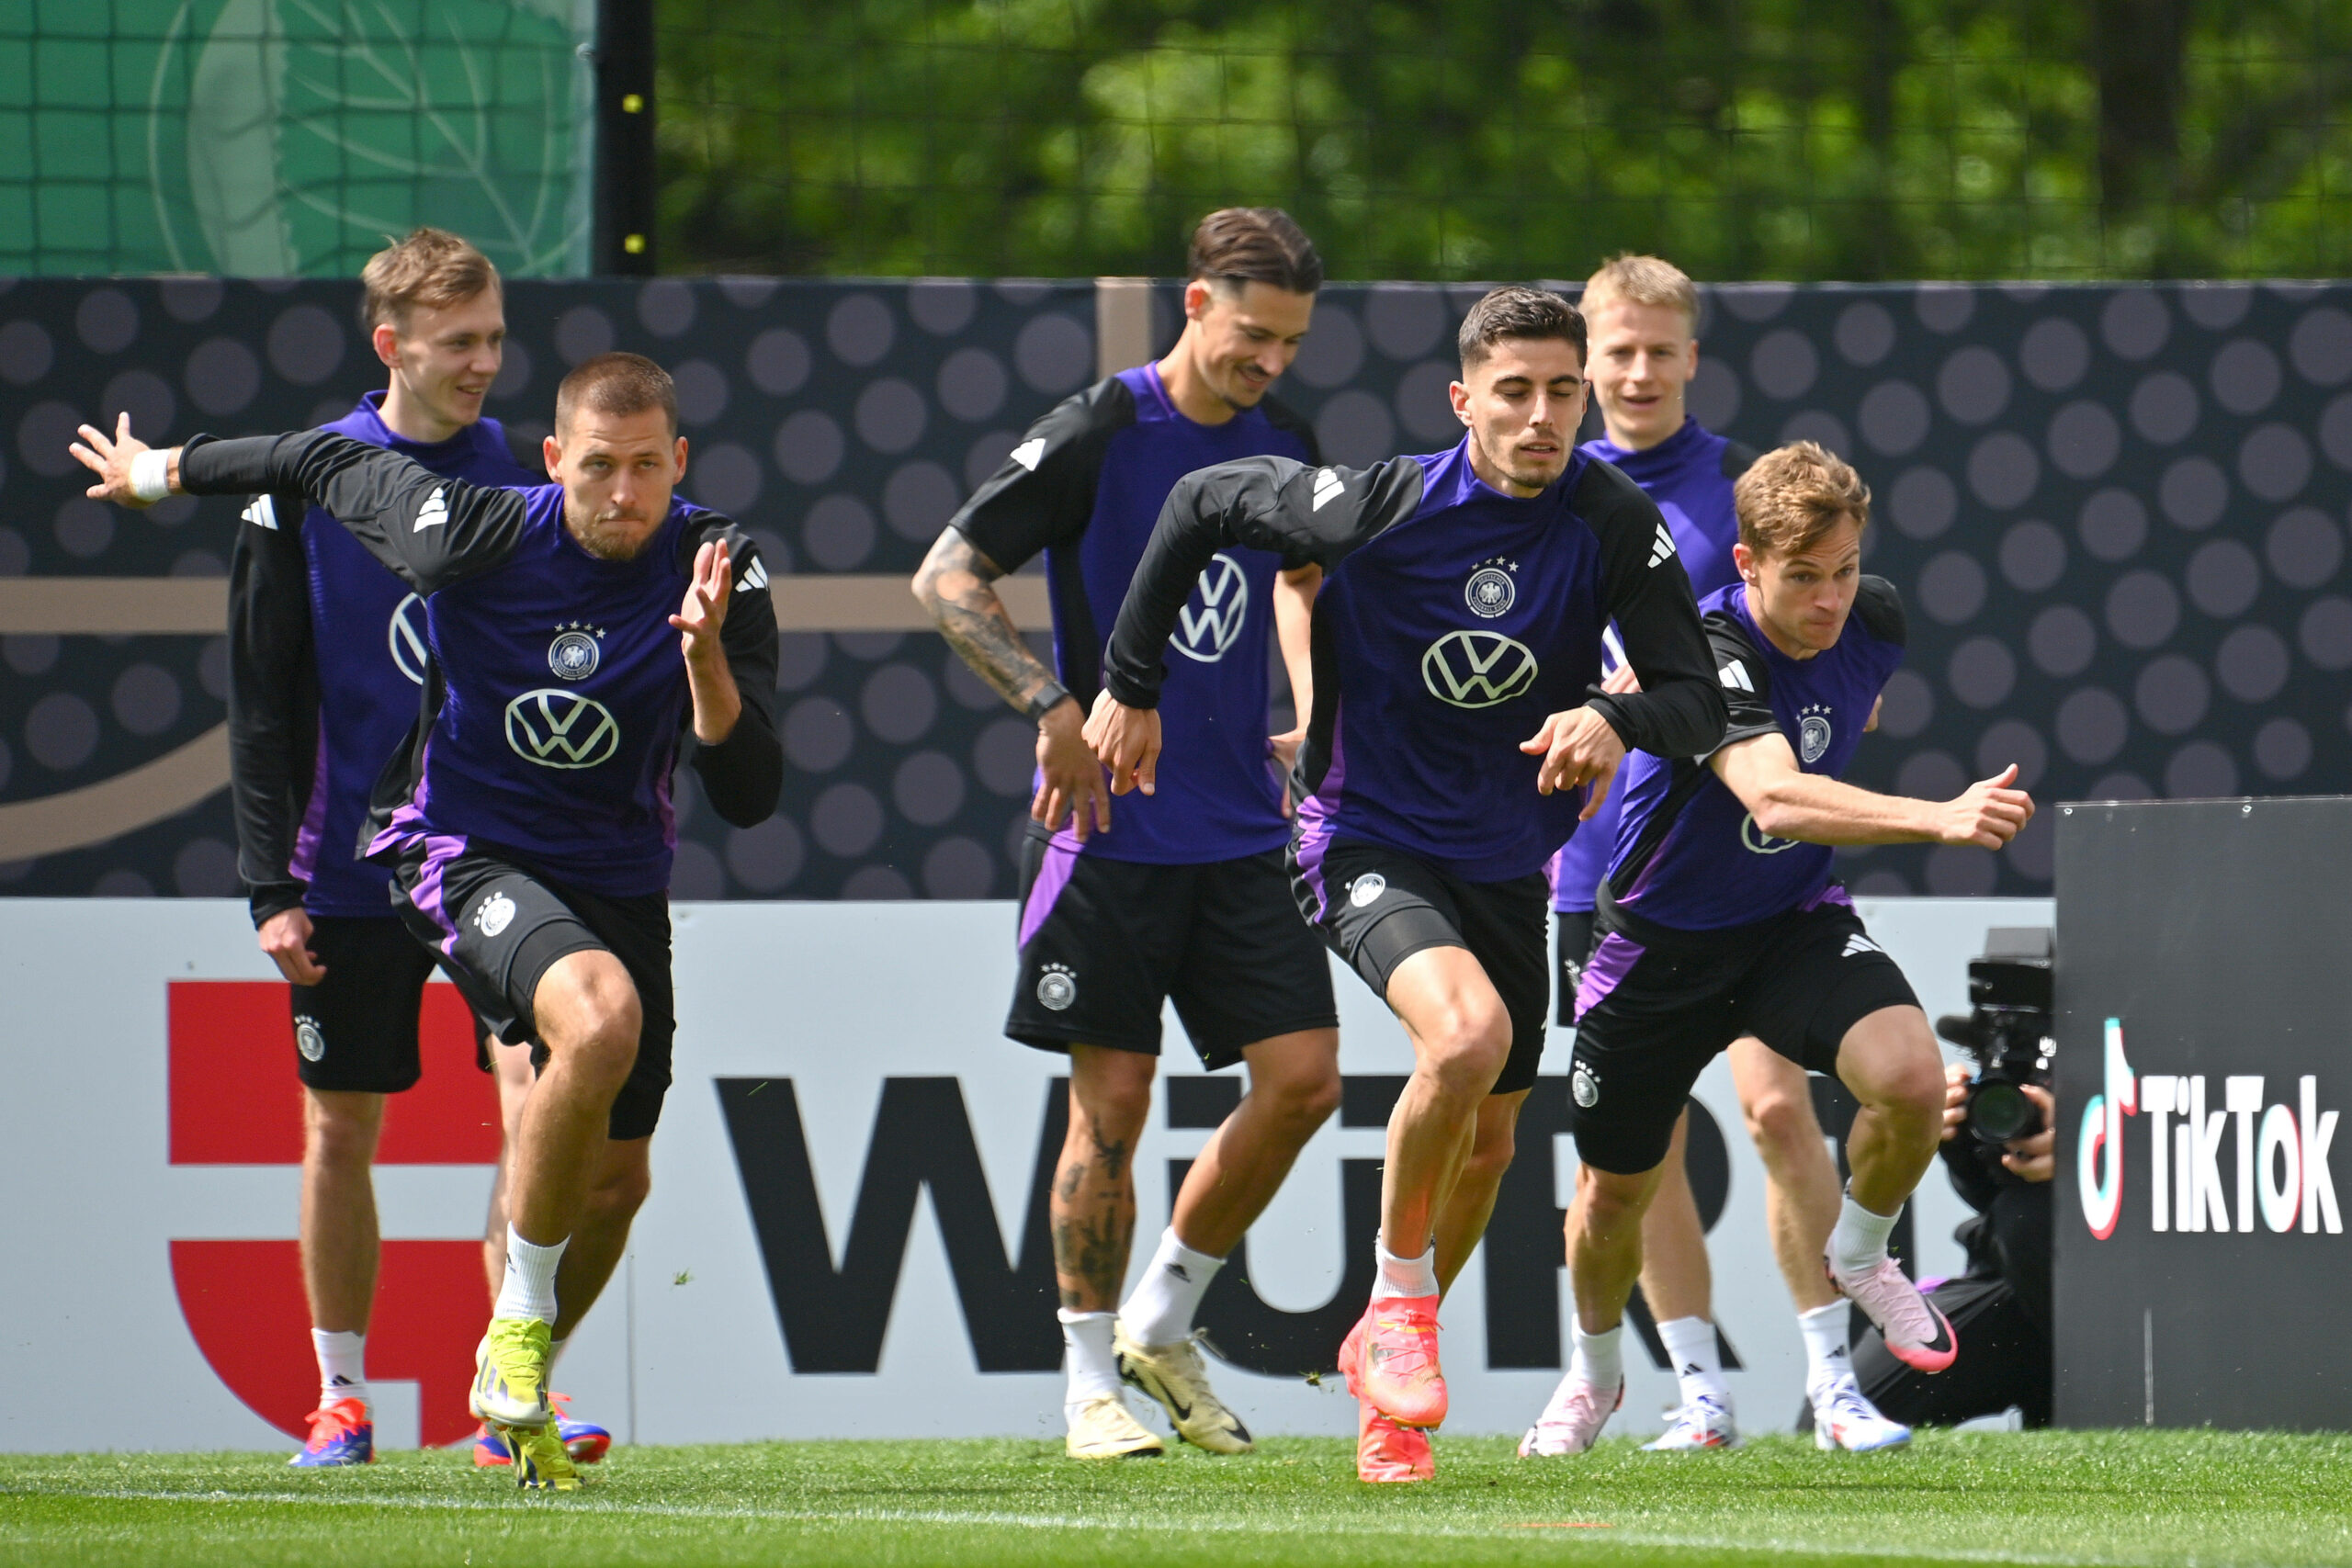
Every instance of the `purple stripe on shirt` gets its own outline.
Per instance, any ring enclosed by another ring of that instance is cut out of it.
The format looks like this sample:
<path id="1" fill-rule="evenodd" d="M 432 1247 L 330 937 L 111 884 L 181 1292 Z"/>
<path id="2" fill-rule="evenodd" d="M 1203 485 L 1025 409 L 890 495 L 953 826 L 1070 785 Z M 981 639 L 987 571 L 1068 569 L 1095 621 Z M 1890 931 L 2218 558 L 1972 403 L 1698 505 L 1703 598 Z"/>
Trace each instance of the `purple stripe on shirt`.
<path id="1" fill-rule="evenodd" d="M 1577 1016 L 1579 1020 L 1614 990 L 1646 951 L 1643 945 L 1631 941 L 1622 933 L 1613 931 L 1606 933 L 1582 971 L 1577 995 Z"/>
<path id="2" fill-rule="evenodd" d="M 300 824 L 288 869 L 290 878 L 308 884 L 312 880 L 318 859 L 318 851 L 330 795 L 329 759 L 324 726 L 322 722 L 317 744 L 313 780 L 305 815 Z"/>
<path id="3" fill-rule="evenodd" d="M 437 945 L 444 953 L 452 954 L 458 936 L 455 917 L 446 908 L 444 894 L 444 874 L 448 864 L 468 848 L 468 840 L 462 837 L 429 835 L 422 839 L 426 852 L 415 886 L 410 890 L 411 901 L 447 934 Z"/>
<path id="4" fill-rule="evenodd" d="M 1016 947 L 1025 948 L 1043 926 L 1072 876 L 1080 853 L 1075 842 L 1065 844 L 1058 836 L 1046 846 L 1043 863 L 1024 902 Z"/>
<path id="5" fill-rule="evenodd" d="M 1837 906 L 1851 908 L 1853 905 L 1850 894 L 1842 885 L 1831 883 L 1804 902 L 1800 908 L 1807 911 L 1825 906 Z"/>
<path id="6" fill-rule="evenodd" d="M 1297 814 L 1299 824 L 1295 852 L 1296 863 L 1317 901 L 1318 919 L 1328 904 L 1323 868 L 1346 778 L 1340 716 L 1335 714 L 1332 734 L 1330 763 L 1316 793 L 1298 804 Z"/>

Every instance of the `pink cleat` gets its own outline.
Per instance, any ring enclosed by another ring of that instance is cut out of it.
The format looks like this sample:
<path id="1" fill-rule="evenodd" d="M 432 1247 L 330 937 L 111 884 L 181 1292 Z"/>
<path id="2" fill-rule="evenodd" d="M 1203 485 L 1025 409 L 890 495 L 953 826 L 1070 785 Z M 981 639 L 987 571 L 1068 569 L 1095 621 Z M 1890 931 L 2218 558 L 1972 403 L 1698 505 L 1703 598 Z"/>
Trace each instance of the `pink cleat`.
<path id="1" fill-rule="evenodd" d="M 1564 1379 L 1532 1427 L 1524 1434 L 1517 1451 L 1521 1458 L 1573 1456 L 1584 1453 L 1592 1446 L 1611 1416 L 1622 1406 L 1625 1383 L 1621 1376 L 1613 1391 Z"/>
<path id="2" fill-rule="evenodd" d="M 1437 1311 L 1440 1297 L 1376 1297 L 1343 1348 L 1342 1363 L 1351 1393 L 1400 1426 L 1425 1429 L 1441 1426 L 1448 1411 L 1448 1393 L 1439 1363 Z"/>
<path id="3" fill-rule="evenodd" d="M 1957 1337 L 1944 1315 L 1924 1296 L 1891 1257 L 1883 1256 L 1871 1271 L 1850 1275 L 1838 1272 L 1825 1254 L 1825 1271 L 1834 1288 L 1859 1306 L 1881 1331 L 1889 1351 L 1906 1365 L 1928 1373 L 1940 1372 L 1951 1365 L 1957 1354 Z"/>

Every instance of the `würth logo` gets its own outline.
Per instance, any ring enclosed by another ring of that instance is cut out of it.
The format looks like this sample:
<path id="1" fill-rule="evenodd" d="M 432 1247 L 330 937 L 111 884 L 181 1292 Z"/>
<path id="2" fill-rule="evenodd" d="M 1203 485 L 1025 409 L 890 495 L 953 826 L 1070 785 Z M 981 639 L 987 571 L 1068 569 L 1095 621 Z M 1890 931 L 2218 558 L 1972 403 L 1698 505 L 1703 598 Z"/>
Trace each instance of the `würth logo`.
<path id="1" fill-rule="evenodd" d="M 1200 575 L 1194 595 L 1180 612 L 1180 627 L 1172 645 L 1175 651 L 1198 662 L 1219 662 L 1238 637 L 1250 607 L 1250 585 L 1243 569 L 1231 556 L 1219 552 Z"/>
<path id="2" fill-rule="evenodd" d="M 2154 1233 L 2254 1232 L 2256 1219 L 2270 1232 L 2341 1235 L 2343 1224 L 2328 1160 L 2339 1112 L 2318 1110 L 2315 1075 L 2299 1076 L 2296 1104 L 2265 1103 L 2265 1076 L 2227 1075 L 2214 1097 L 2207 1075 L 2135 1074 L 2126 1057 L 2121 1021 L 2110 1018 L 2105 1023 L 2103 1092 L 2092 1097 L 2085 1110 L 2077 1149 L 2078 1189 L 2086 1224 L 2099 1240 L 2113 1235 L 2127 1195 L 2125 1116 L 2145 1116 L 2150 1228 Z M 2231 1181 L 2223 1180 L 2223 1144 L 2232 1145 Z"/>
<path id="3" fill-rule="evenodd" d="M 1533 685 L 1540 669 L 1535 655 L 1525 645 L 1494 631 L 1454 630 L 1435 642 L 1426 650 L 1421 664 L 1426 688 L 1440 700 L 1456 707 L 1477 708 L 1495 705 L 1525 694 Z"/>

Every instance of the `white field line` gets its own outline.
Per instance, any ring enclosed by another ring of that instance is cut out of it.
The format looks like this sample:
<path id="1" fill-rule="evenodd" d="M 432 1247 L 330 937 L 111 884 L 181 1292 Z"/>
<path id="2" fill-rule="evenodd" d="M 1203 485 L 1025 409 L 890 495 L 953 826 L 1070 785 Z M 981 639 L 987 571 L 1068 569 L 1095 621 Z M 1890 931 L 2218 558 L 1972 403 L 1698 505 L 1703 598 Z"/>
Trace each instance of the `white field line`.
<path id="1" fill-rule="evenodd" d="M 1087 1517 L 983 1510 L 871 1508 L 834 1510 L 766 1508 L 747 1505 L 694 1505 L 609 1502 L 576 1494 L 568 1497 L 433 1498 L 410 1496 L 344 1496 L 309 1493 L 0 1486 L 0 1496 L 217 1504 L 285 1504 L 386 1509 L 511 1513 L 518 1507 L 562 1508 L 594 1515 L 717 1520 L 765 1520 L 783 1524 L 975 1526 L 1009 1529 L 1145 1533 L 1338 1534 L 1516 1540 L 1558 1528 L 1547 1522 L 1462 1525 L 1426 1520 L 1252 1519 L 1122 1516 Z M 2147 1556 L 2063 1556 L 1963 1547 L 1943 1548 L 1890 1542 L 1868 1544 L 1659 1532 L 1634 1524 L 1557 1532 L 1602 1544 L 1841 1558 L 1849 1557 L 1981 1562 L 2048 1568 L 2146 1563 Z M 2233 1568 L 2230 1560 L 2192 1555 L 2182 1559 L 2206 1568 Z"/>

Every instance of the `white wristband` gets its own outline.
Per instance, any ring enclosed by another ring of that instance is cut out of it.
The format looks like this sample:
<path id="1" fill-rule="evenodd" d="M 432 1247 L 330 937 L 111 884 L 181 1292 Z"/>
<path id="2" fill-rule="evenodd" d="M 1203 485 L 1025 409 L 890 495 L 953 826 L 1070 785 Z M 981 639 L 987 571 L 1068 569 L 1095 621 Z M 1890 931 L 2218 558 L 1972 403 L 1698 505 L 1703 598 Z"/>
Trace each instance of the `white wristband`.
<path id="1" fill-rule="evenodd" d="M 132 460 L 130 477 L 133 493 L 143 502 L 152 503 L 166 500 L 171 493 L 169 479 L 169 453 L 164 450 L 151 448 L 139 453 Z"/>

